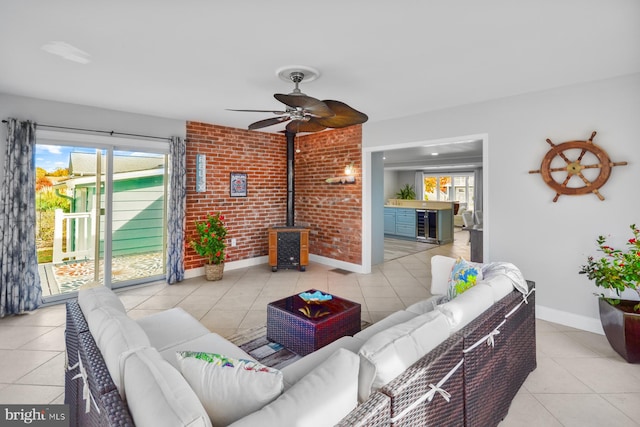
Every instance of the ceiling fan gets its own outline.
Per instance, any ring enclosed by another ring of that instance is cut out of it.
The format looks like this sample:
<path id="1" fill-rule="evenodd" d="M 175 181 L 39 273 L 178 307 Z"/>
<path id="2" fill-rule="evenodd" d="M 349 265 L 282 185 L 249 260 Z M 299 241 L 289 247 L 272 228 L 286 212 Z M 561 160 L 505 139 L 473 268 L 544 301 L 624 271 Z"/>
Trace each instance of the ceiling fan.
<path id="1" fill-rule="evenodd" d="M 289 79 L 295 84 L 294 90 L 288 94 L 274 94 L 275 98 L 287 106 L 284 111 L 243 109 L 229 109 L 229 111 L 274 113 L 277 117 L 261 120 L 248 125 L 248 130 L 254 130 L 289 121 L 285 128 L 290 133 L 307 132 L 315 132 L 330 128 L 342 128 L 363 123 L 368 120 L 368 116 L 339 101 L 331 100 L 322 101 L 302 93 L 298 86 L 305 77 L 305 70 L 287 70 Z M 312 72 L 312 79 L 318 76 Z"/>

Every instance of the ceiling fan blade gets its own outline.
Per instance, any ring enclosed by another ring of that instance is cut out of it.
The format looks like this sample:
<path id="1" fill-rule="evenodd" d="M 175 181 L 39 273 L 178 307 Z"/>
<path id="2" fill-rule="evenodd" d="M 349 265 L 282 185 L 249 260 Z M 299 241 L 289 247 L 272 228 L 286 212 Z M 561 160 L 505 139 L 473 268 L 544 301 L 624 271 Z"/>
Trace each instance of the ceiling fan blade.
<path id="1" fill-rule="evenodd" d="M 286 121 L 290 120 L 290 116 L 283 116 L 279 117 L 267 119 L 266 119 L 255 122 L 249 125 L 248 130 L 254 130 L 270 126 Z"/>
<path id="2" fill-rule="evenodd" d="M 369 116 L 356 110 L 342 102 L 333 100 L 325 100 L 324 102 L 335 114 L 335 116 L 326 118 L 316 118 L 317 123 L 323 126 L 333 128 L 341 128 L 363 123 L 367 121 Z"/>
<path id="3" fill-rule="evenodd" d="M 335 114 L 325 103 L 315 98 L 300 94 L 274 94 L 274 97 L 279 101 L 292 108 L 301 108 L 316 117 L 333 117 Z"/>
<path id="4" fill-rule="evenodd" d="M 284 111 L 265 110 L 249 109 L 226 109 L 227 111 L 244 112 L 257 112 L 272 113 L 278 115 L 282 115 L 287 113 Z"/>
<path id="5" fill-rule="evenodd" d="M 326 126 L 321 125 L 317 123 L 315 118 L 312 118 L 308 121 L 297 120 L 293 120 L 286 125 L 286 130 L 292 133 L 307 132 L 315 132 L 320 131 L 326 129 Z"/>

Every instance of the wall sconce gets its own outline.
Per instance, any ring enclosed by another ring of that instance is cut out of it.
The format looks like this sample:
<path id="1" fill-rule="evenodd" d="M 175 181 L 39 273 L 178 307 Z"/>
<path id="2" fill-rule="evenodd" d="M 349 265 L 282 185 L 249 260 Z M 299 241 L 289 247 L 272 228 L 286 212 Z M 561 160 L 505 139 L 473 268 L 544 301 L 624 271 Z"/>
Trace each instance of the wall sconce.
<path id="1" fill-rule="evenodd" d="M 346 166 L 344 171 L 345 175 L 349 176 L 353 174 L 354 172 L 354 164 L 355 163 L 351 162 L 352 163 Z"/>

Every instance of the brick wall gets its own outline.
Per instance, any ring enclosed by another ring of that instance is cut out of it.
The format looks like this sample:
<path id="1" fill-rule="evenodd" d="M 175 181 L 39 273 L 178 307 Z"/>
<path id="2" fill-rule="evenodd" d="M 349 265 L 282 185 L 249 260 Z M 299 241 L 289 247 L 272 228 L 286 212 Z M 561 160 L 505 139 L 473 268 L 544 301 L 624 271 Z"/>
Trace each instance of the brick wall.
<path id="1" fill-rule="evenodd" d="M 286 141 L 284 135 L 250 131 L 196 122 L 187 122 L 187 153 L 186 157 L 187 175 L 186 229 L 187 242 L 194 234 L 194 221 L 203 217 L 206 213 L 220 211 L 225 217 L 228 229 L 228 239 L 235 238 L 238 246 L 231 247 L 228 240 L 227 252 L 229 261 L 234 261 L 268 255 L 268 227 L 286 223 Z M 248 174 L 247 185 L 248 197 L 230 197 L 230 172 L 244 172 Z M 196 154 L 205 154 L 207 167 L 206 184 L 206 192 L 199 193 L 195 192 L 196 180 L 195 172 L 196 162 Z M 187 244 L 185 255 L 185 269 L 197 268 L 203 266 L 203 259 Z"/>
<path id="2" fill-rule="evenodd" d="M 301 152 L 296 155 L 296 223 L 310 228 L 310 253 L 359 265 L 362 263 L 361 244 L 362 222 L 362 179 L 361 145 L 362 137 L 361 126 L 353 126 L 347 128 L 309 134 L 301 136 L 298 141 Z M 330 184 L 325 182 L 326 178 L 344 176 L 345 166 L 353 162 L 354 175 L 356 179 L 356 184 Z"/>
<path id="3" fill-rule="evenodd" d="M 194 221 L 211 212 L 220 211 L 225 217 L 228 228 L 228 239 L 235 238 L 238 246 L 227 248 L 229 262 L 268 255 L 268 227 L 286 224 L 286 139 L 284 135 L 244 130 L 196 122 L 187 122 L 187 200 L 186 230 L 187 242 L 194 234 Z M 297 137 L 296 145 L 302 151 L 296 155 L 295 175 L 296 179 L 296 225 L 310 226 L 310 253 L 361 265 L 361 126 Z M 244 172 L 248 174 L 248 196 L 240 198 L 230 197 L 229 178 L 231 172 Z M 207 167 L 207 191 L 200 193 L 195 192 L 196 179 L 195 172 L 197 154 L 205 154 Z M 353 161 L 356 172 L 356 184 L 334 185 L 325 183 L 326 178 L 343 175 L 345 165 Z M 204 261 L 186 244 L 185 269 L 200 268 Z"/>

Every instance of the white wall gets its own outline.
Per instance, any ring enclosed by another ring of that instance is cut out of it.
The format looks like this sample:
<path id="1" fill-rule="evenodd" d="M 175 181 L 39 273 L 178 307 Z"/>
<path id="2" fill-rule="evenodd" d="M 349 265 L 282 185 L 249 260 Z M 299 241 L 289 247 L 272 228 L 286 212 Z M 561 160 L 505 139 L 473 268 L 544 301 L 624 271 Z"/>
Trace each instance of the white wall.
<path id="1" fill-rule="evenodd" d="M 488 179 L 485 183 L 485 228 L 489 258 L 484 261 L 509 261 L 518 266 L 527 278 L 537 283 L 537 313 L 539 317 L 587 330 L 600 331 L 596 299 L 593 295 L 597 290 L 585 277 L 577 273 L 588 255 L 595 254 L 595 238 L 601 234 L 612 234 L 612 242 L 622 244 L 629 238 L 628 226 L 632 223 L 640 224 L 640 199 L 637 187 L 640 179 L 640 73 L 612 79 L 582 84 L 386 121 L 368 123 L 363 130 L 363 149 L 370 152 L 377 147 L 475 134 L 488 134 L 488 141 L 485 146 L 484 163 Z M 561 196 L 556 204 L 552 202 L 555 192 L 546 185 L 539 174 L 528 174 L 529 170 L 537 169 L 550 146 L 544 141 L 549 138 L 556 144 L 571 140 L 587 140 L 594 130 L 599 133 L 593 141 L 607 151 L 612 161 L 628 161 L 628 166 L 614 167 L 609 180 L 600 191 L 606 200 L 601 202 L 595 195 Z"/>
<path id="2" fill-rule="evenodd" d="M 164 137 L 178 136 L 185 139 L 186 133 L 186 125 L 185 121 L 142 115 L 58 102 L 16 96 L 0 93 L 0 118 L 4 120 L 10 118 L 35 121 L 37 123 L 52 125 L 83 128 Z M 4 175 L 4 155 L 6 144 L 6 127 L 4 123 L 0 128 L 0 181 Z"/>

